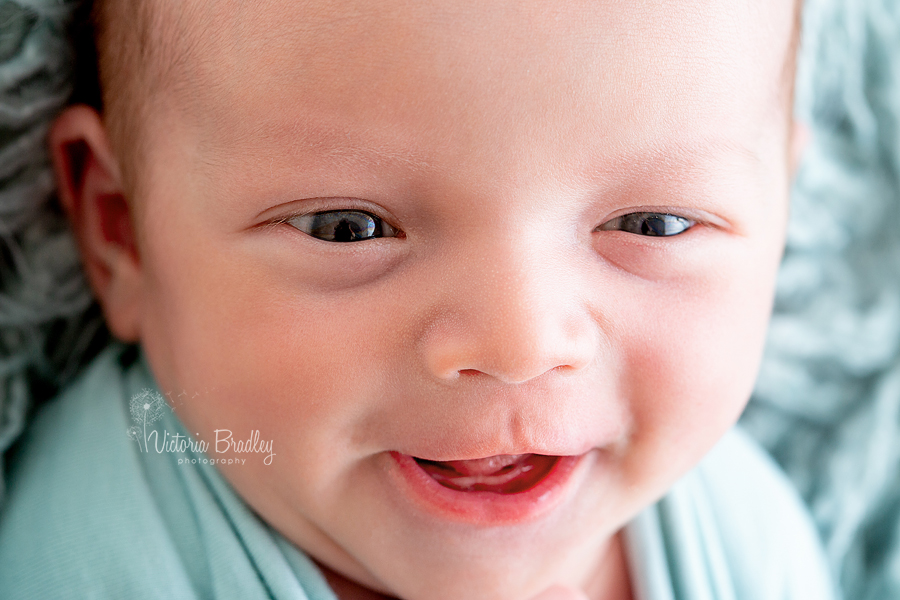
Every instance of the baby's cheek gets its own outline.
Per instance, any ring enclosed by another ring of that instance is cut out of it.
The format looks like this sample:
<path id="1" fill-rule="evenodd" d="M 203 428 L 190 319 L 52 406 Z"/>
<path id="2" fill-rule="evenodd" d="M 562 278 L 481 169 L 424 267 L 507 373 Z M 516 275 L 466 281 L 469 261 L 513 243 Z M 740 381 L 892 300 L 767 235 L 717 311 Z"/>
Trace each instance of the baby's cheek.
<path id="1" fill-rule="evenodd" d="M 634 425 L 628 468 L 635 480 L 671 482 L 696 463 L 736 420 L 750 396 L 761 355 L 769 309 L 766 277 L 761 272 L 753 284 L 739 278 L 695 278 L 670 288 L 658 288 L 652 293 L 632 294 L 633 301 L 628 308 L 630 322 L 639 323 L 621 343 L 628 348 L 623 375 Z"/>
<path id="2" fill-rule="evenodd" d="M 161 278 L 155 291 L 152 324 L 146 329 L 145 342 L 152 363 L 159 366 L 160 386 L 179 391 L 184 388 L 189 399 L 198 393 L 204 398 L 182 403 L 175 408 L 192 429 L 214 439 L 215 428 L 244 432 L 254 429 L 281 448 L 277 460 L 285 460 L 289 450 L 314 446 L 319 437 L 340 435 L 336 423 L 346 422 L 358 406 L 359 396 L 367 389 L 373 369 L 367 347 L 369 340 L 378 339 L 378 319 L 343 311 L 336 303 L 314 302 L 288 288 L 282 279 L 209 259 L 202 268 L 171 269 Z"/>

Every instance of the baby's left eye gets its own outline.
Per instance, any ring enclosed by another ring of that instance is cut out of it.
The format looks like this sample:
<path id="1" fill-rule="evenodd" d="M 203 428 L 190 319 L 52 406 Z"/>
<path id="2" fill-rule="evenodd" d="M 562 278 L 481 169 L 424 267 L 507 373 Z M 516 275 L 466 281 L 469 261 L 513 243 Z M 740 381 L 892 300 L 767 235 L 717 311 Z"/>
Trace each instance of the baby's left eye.
<path id="1" fill-rule="evenodd" d="M 355 242 L 384 237 L 394 237 L 398 236 L 398 231 L 377 216 L 365 211 L 353 210 L 332 210 L 297 216 L 285 220 L 291 225 L 311 236 L 318 239 L 331 242 Z"/>
<path id="2" fill-rule="evenodd" d="M 651 236 L 672 236 L 680 234 L 692 227 L 696 223 L 686 218 L 668 213 L 636 212 L 619 216 L 608 221 L 599 226 L 597 230 L 607 231 L 612 230 L 618 230 L 640 235 Z"/>

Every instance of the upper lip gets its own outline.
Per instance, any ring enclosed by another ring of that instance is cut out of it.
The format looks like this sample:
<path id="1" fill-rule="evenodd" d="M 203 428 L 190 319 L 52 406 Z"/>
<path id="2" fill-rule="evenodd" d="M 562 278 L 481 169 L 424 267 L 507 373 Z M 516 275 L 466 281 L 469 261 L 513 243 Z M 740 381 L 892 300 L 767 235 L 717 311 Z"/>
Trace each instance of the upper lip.
<path id="1" fill-rule="evenodd" d="M 463 427 L 457 428 L 451 427 L 437 431 L 430 435 L 426 431 L 412 439 L 407 439 L 397 447 L 388 443 L 387 448 L 416 458 L 438 462 L 485 459 L 498 456 L 532 454 L 551 456 L 581 456 L 597 449 L 620 447 L 627 440 L 629 428 L 620 424 L 598 430 L 575 426 L 568 428 L 557 425 L 542 429 L 535 424 L 526 430 L 512 432 L 501 430 L 488 438 L 480 436 L 470 428 Z M 454 430 L 463 433 L 453 434 Z"/>
<path id="2" fill-rule="evenodd" d="M 417 459 L 438 462 L 445 462 L 475 460 L 482 460 L 495 457 L 533 454 L 549 456 L 580 456 L 589 452 L 599 446 L 592 443 L 585 443 L 577 446 L 573 445 L 558 448 L 525 446 L 513 448 L 508 446 L 497 446 L 495 451 L 481 449 L 468 451 L 462 450 L 436 451 L 432 448 L 417 450 L 412 448 L 404 449 L 398 449 L 397 452 L 411 456 Z"/>
<path id="3" fill-rule="evenodd" d="M 588 392 L 582 389 L 549 390 L 538 389 L 518 395 L 428 396 L 428 402 L 412 400 L 399 401 L 388 410 L 378 410 L 362 421 L 362 430 L 368 451 L 374 453 L 389 450 L 422 459 L 441 462 L 482 459 L 502 455 L 535 454 L 551 456 L 582 456 L 594 450 L 619 448 L 630 439 L 632 431 L 631 416 L 618 395 L 604 402 L 583 400 Z M 393 418 L 396 411 L 416 412 L 415 421 Z"/>

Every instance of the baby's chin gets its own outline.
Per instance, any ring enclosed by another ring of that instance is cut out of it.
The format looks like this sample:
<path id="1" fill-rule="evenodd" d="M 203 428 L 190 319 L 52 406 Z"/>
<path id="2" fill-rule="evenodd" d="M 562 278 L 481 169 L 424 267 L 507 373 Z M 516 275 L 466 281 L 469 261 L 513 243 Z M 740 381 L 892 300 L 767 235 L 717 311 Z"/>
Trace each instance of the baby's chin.
<path id="1" fill-rule="evenodd" d="M 326 578 L 341 600 L 355 599 L 398 598 L 405 600 L 527 600 L 558 583 L 581 589 L 591 585 L 606 562 L 607 550 L 619 539 L 614 535 L 602 535 L 598 527 L 586 534 L 592 526 L 569 527 L 580 519 L 574 518 L 566 523 L 548 523 L 498 528 L 494 531 L 465 531 L 470 527 L 457 524 L 438 526 L 429 535 L 421 536 L 411 531 L 387 541 L 373 563 L 371 555 L 343 556 L 341 560 L 323 565 Z"/>
<path id="2" fill-rule="evenodd" d="M 392 592 L 385 585 L 373 584 L 372 588 L 336 572 L 317 562 L 330 586 L 340 600 L 385 600 L 389 599 L 416 600 L 456 600 L 463 598 L 470 600 L 528 600 L 550 586 L 532 582 L 533 573 L 515 577 L 495 571 L 491 577 L 485 577 L 459 570 L 429 573 L 419 581 L 403 583 L 398 589 L 409 589 L 409 592 L 397 591 Z"/>
<path id="3" fill-rule="evenodd" d="M 392 595 L 386 590 L 380 589 L 377 591 L 345 576 L 337 572 L 320 562 L 316 561 L 317 565 L 321 571 L 329 585 L 340 600 L 380 600 L 396 598 L 396 596 Z"/>
<path id="4" fill-rule="evenodd" d="M 612 547 L 619 542 L 615 536 L 597 547 L 586 548 L 581 554 L 573 552 L 562 560 L 557 556 L 551 559 L 537 549 L 520 547 L 508 556 L 477 552 L 477 548 L 464 560 L 457 562 L 453 556 L 446 556 L 441 565 L 419 566 L 407 571 L 401 579 L 385 583 L 375 582 L 373 578 L 367 582 L 357 581 L 321 563 L 317 563 L 340 600 L 370 600 L 399 598 L 403 600 L 458 600 L 463 597 L 469 600 L 529 600 L 554 585 L 563 584 L 578 589 L 593 588 L 608 589 L 607 583 L 620 586 L 623 581 L 607 582 L 597 581 L 598 573 L 603 577 L 610 575 L 608 567 Z M 605 590 L 602 597 L 609 597 Z"/>

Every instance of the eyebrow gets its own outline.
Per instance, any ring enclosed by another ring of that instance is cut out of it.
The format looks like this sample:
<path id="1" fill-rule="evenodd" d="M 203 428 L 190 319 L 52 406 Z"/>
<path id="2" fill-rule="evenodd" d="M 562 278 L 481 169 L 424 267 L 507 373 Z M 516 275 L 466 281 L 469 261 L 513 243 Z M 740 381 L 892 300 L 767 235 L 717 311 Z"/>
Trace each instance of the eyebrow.
<path id="1" fill-rule="evenodd" d="M 714 158 L 724 155 L 735 155 L 754 163 L 761 164 L 761 159 L 758 153 L 750 148 L 742 142 L 729 137 L 715 135 L 717 136 L 698 136 L 691 138 L 684 138 L 651 145 L 645 151 L 645 156 L 656 158 L 667 156 L 673 156 L 685 158 Z"/>
<path id="2" fill-rule="evenodd" d="M 598 156 L 591 162 L 595 166 L 590 179 L 598 176 L 614 178 L 656 177 L 663 175 L 668 179 L 681 179 L 687 172 L 695 175 L 719 172 L 724 157 L 734 159 L 754 169 L 764 168 L 764 162 L 759 153 L 737 139 L 716 135 L 658 141 L 651 144 L 626 148 L 613 155 Z"/>
<path id="3" fill-rule="evenodd" d="M 353 134 L 349 128 L 333 124 L 319 123 L 311 119 L 302 121 L 267 123 L 242 132 L 231 131 L 230 135 L 224 139 L 224 143 L 211 143 L 211 139 L 201 141 L 200 148 L 207 157 L 206 162 L 213 164 L 222 164 L 222 159 L 232 156 L 226 149 L 232 146 L 252 146 L 263 140 L 273 140 L 279 144 L 290 144 L 290 154 L 311 154 L 340 160 L 352 164 L 381 164 L 404 165 L 418 171 L 434 171 L 437 167 L 421 152 L 417 150 L 414 143 L 408 143 L 402 140 L 378 140 L 379 135 Z M 215 126 L 213 130 L 218 132 L 223 129 Z"/>

